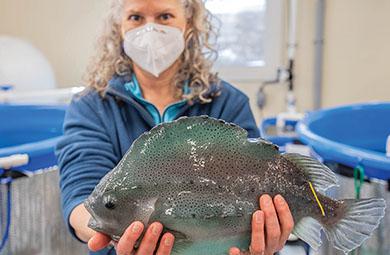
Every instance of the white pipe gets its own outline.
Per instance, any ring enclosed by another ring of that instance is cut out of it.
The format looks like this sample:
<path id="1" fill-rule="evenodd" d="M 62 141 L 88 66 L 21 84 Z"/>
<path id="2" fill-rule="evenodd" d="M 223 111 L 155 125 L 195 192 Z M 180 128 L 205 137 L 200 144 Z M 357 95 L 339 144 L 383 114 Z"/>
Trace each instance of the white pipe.
<path id="1" fill-rule="evenodd" d="M 85 89 L 84 87 L 72 87 L 74 88 L 62 89 L 49 90 L 37 91 L 28 91 L 24 92 L 12 91 L 8 91 L 0 92 L 0 103 L 21 102 L 25 102 L 34 101 L 39 102 L 40 99 L 44 101 L 48 99 L 51 100 L 61 101 L 68 100 L 75 94 L 79 93 Z"/>
<path id="2" fill-rule="evenodd" d="M 14 155 L 0 158 L 0 168 L 5 169 L 10 169 L 16 167 L 22 166 L 28 164 L 29 160 L 29 156 L 26 154 L 16 154 Z"/>
<path id="3" fill-rule="evenodd" d="M 289 27 L 288 48 L 288 59 L 290 60 L 294 59 L 297 46 L 297 25 L 298 5 L 298 0 L 290 0 L 289 13 Z"/>
<path id="4" fill-rule="evenodd" d="M 322 104 L 322 89 L 323 67 L 323 56 L 324 34 L 325 12 L 325 0 L 317 0 L 316 9 L 316 19 L 315 42 L 315 51 L 314 74 L 314 100 L 313 104 L 315 109 L 321 108 Z"/>
<path id="5" fill-rule="evenodd" d="M 287 112 L 292 113 L 296 113 L 296 99 L 294 93 L 294 62 L 296 53 L 297 45 L 297 30 L 298 0 L 290 0 L 289 13 L 289 30 L 288 47 L 288 51 L 289 69 L 290 73 L 288 89 L 288 93 L 286 98 L 287 108 Z"/>

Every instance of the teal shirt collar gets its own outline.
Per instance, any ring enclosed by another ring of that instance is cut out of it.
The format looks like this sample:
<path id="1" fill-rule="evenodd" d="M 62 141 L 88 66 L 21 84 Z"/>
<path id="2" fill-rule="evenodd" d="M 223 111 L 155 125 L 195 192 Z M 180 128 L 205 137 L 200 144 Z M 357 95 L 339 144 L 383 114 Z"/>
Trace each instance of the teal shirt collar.
<path id="1" fill-rule="evenodd" d="M 162 116 L 159 112 L 156 106 L 144 99 L 142 92 L 135 74 L 133 73 L 131 81 L 124 85 L 126 90 L 130 92 L 139 103 L 144 106 L 146 110 L 150 113 L 154 120 L 155 124 L 159 124 L 165 122 L 173 121 L 177 116 L 180 110 L 183 106 L 187 104 L 188 100 L 182 100 L 172 104 L 166 107 Z M 190 94 L 190 89 L 188 85 L 188 80 L 183 87 L 183 94 Z"/>

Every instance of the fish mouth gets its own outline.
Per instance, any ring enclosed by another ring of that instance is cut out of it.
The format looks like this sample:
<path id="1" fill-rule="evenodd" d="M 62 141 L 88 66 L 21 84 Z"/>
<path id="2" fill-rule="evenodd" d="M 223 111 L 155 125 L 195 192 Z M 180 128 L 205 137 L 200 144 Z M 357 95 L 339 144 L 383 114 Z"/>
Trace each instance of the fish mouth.
<path id="1" fill-rule="evenodd" d="M 92 229 L 98 232 L 103 232 L 103 230 L 101 224 L 99 224 L 97 220 L 95 218 L 91 217 L 89 221 L 87 226 Z"/>
<path id="2" fill-rule="evenodd" d="M 124 231 L 120 232 L 116 231 L 118 230 L 114 228 L 111 226 L 107 226 L 105 223 L 104 225 L 93 217 L 91 217 L 89 221 L 87 226 L 93 230 L 97 232 L 102 233 L 108 236 L 110 236 L 113 241 L 119 241 L 120 237 L 123 235 Z"/>
<path id="3" fill-rule="evenodd" d="M 115 235 L 119 241 L 120 234 L 119 236 L 118 233 L 112 229 L 112 226 L 108 226 L 97 216 L 92 208 L 93 206 L 90 200 L 91 199 L 88 199 L 84 201 L 84 205 L 87 211 L 90 213 L 91 217 L 88 222 L 87 226 L 91 229 L 98 232 L 103 233 L 107 235 L 112 237 Z"/>
<path id="4" fill-rule="evenodd" d="M 89 221 L 87 226 L 92 229 L 99 232 L 102 232 L 102 228 L 101 224 L 99 224 L 95 217 L 95 215 L 92 209 L 91 203 L 90 199 L 86 199 L 84 203 L 84 206 L 91 216 L 90 220 Z"/>
<path id="5" fill-rule="evenodd" d="M 93 209 L 92 210 L 92 205 L 90 199 L 86 199 L 88 200 L 85 200 L 83 206 L 84 204 L 84 206 L 88 212 L 92 217 L 93 219 L 96 216 Z"/>

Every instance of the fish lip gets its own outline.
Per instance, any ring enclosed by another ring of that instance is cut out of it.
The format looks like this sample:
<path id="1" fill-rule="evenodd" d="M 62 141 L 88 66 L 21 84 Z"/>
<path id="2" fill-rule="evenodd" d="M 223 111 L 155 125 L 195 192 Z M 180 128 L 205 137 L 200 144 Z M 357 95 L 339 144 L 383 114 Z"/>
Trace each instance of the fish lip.
<path id="1" fill-rule="evenodd" d="M 83 204 L 84 204 L 84 206 L 88 212 L 92 215 L 93 215 L 93 211 L 91 205 L 90 199 L 86 199 L 88 200 L 85 200 Z"/>
<path id="2" fill-rule="evenodd" d="M 91 217 L 89 221 L 87 226 L 92 229 L 98 232 L 102 232 L 102 229 L 98 224 L 95 218 Z"/>
<path id="3" fill-rule="evenodd" d="M 103 233 L 107 235 L 112 236 L 112 234 L 106 231 L 100 221 L 98 221 L 96 215 L 93 210 L 92 207 L 92 202 L 90 198 L 89 198 L 84 201 L 84 205 L 87 211 L 90 213 L 91 217 L 89 220 L 87 225 L 89 228 L 101 233 Z M 118 237 L 117 234 L 116 237 Z M 119 238 L 118 239 L 119 241 Z"/>
<path id="4" fill-rule="evenodd" d="M 91 217 L 88 222 L 87 226 L 92 229 L 98 232 L 104 233 L 104 230 L 102 225 L 101 222 L 99 222 L 92 214 Z"/>
<path id="5" fill-rule="evenodd" d="M 88 212 L 91 216 L 90 221 L 89 219 L 88 224 L 87 226 L 92 229 L 96 231 L 101 232 L 102 229 L 99 226 L 95 217 L 93 216 L 95 215 L 92 209 L 90 199 L 88 199 L 84 201 L 84 206 Z"/>
<path id="6" fill-rule="evenodd" d="M 97 232 L 102 233 L 108 236 L 110 236 L 113 241 L 119 241 L 124 232 L 124 231 L 121 233 L 119 233 L 109 228 L 109 229 L 106 228 L 99 222 L 93 217 L 91 217 L 87 225 L 89 228 Z"/>

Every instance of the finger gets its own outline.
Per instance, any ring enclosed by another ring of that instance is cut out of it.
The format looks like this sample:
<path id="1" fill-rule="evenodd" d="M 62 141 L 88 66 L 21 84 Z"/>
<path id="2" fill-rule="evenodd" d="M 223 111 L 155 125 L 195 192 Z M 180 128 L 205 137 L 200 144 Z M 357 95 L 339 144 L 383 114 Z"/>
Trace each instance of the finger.
<path id="1" fill-rule="evenodd" d="M 162 231 L 163 227 L 161 223 L 156 222 L 152 224 L 151 224 L 146 233 L 144 237 L 138 250 L 137 255 L 150 255 L 154 254 L 158 241 Z"/>
<path id="2" fill-rule="evenodd" d="M 173 247 L 174 241 L 174 237 L 171 233 L 168 233 L 164 234 L 160 242 L 160 245 L 156 254 L 157 255 L 169 255 L 171 252 Z"/>
<path id="3" fill-rule="evenodd" d="M 281 195 L 277 195 L 274 199 L 274 202 L 278 217 L 280 223 L 281 233 L 279 244 L 279 249 L 283 248 L 292 231 L 294 227 L 294 221 L 291 212 L 287 203 Z"/>
<path id="4" fill-rule="evenodd" d="M 144 227 L 142 223 L 137 221 L 135 222 L 134 222 L 127 228 L 125 232 L 120 239 L 116 247 L 117 254 L 120 255 L 129 255 L 133 252 L 134 248 L 134 246 L 141 235 L 143 231 Z"/>
<path id="5" fill-rule="evenodd" d="M 111 240 L 111 238 L 106 235 L 97 232 L 88 242 L 88 247 L 91 251 L 96 252 L 106 247 L 107 247 Z"/>
<path id="6" fill-rule="evenodd" d="M 265 246 L 265 242 L 264 235 L 265 237 L 264 226 L 264 214 L 263 212 L 259 210 L 254 213 L 252 219 L 252 228 L 251 243 L 250 248 L 251 254 L 256 255 L 260 255 L 264 254 Z"/>
<path id="7" fill-rule="evenodd" d="M 230 247 L 229 254 L 230 255 L 240 255 L 241 254 L 240 250 L 236 247 L 232 247 L 231 249 Z"/>
<path id="8" fill-rule="evenodd" d="M 263 195 L 260 199 L 260 205 L 261 209 L 264 213 L 265 227 L 266 239 L 265 237 L 266 243 L 266 251 L 267 253 L 271 252 L 272 253 L 276 251 L 279 245 L 280 235 L 280 228 L 278 219 L 274 205 L 272 199 L 269 195 Z"/>

